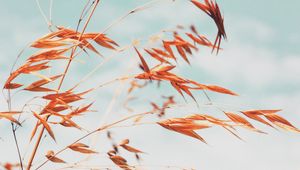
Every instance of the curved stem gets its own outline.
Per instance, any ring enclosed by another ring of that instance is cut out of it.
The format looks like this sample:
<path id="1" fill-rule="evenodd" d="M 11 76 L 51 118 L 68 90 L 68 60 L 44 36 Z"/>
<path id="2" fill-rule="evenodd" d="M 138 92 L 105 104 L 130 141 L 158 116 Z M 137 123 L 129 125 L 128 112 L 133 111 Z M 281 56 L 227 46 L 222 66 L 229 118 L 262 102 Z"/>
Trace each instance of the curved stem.
<path id="1" fill-rule="evenodd" d="M 50 27 L 51 29 L 51 23 L 48 19 L 40 4 L 39 0 L 36 0 L 36 3 L 40 12 L 43 17 L 45 21 L 48 26 L 48 27 L 50 30 L 51 31 Z"/>
<path id="2" fill-rule="evenodd" d="M 145 113 L 141 113 L 129 116 L 112 123 L 111 123 L 107 125 L 105 125 L 94 130 L 90 132 L 79 138 L 73 142 L 69 145 L 60 150 L 53 155 L 53 157 L 54 157 L 61 153 L 67 149 L 69 148 L 69 146 L 74 144 L 98 132 L 102 131 L 115 125 L 128 120 L 133 118 L 141 116 L 146 114 L 150 114 L 152 112 L 143 112 Z M 45 161 L 34 170 L 37 170 L 39 169 L 43 166 L 50 160 L 48 159 Z"/>
<path id="3" fill-rule="evenodd" d="M 136 7 L 128 12 L 124 15 L 119 18 L 113 22 L 103 30 L 101 34 L 105 33 L 106 32 L 115 25 L 122 21 L 123 20 L 130 15 L 136 13 L 138 11 L 143 10 L 149 8 L 149 7 L 157 2 L 159 2 L 162 0 L 153 0 L 151 1 L 146 3 L 140 6 Z"/>

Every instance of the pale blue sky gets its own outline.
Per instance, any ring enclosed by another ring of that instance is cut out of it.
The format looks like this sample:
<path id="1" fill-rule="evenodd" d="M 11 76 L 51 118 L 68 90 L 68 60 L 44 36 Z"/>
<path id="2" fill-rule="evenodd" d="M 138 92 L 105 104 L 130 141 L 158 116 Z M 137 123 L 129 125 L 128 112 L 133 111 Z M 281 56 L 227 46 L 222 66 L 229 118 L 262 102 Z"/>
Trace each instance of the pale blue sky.
<path id="1" fill-rule="evenodd" d="M 240 93 L 241 97 L 236 98 L 220 95 L 210 94 L 215 101 L 230 107 L 261 109 L 280 108 L 284 110 L 281 114 L 300 128 L 300 47 L 300 34 L 299 11 L 300 1 L 296 0 L 281 1 L 277 0 L 267 0 L 263 1 L 255 0 L 217 0 L 225 17 L 225 25 L 229 39 L 223 42 L 224 49 L 218 56 L 212 55 L 207 51 L 200 52 L 193 60 L 194 65 L 190 67 L 184 64 L 179 65 L 181 74 L 201 82 L 222 85 Z M 239 141 L 229 134 L 219 128 L 199 132 L 206 138 L 210 145 L 205 145 L 194 140 L 165 130 L 156 126 L 119 130 L 123 133 L 118 135 L 118 139 L 124 137 L 131 137 L 134 144 L 150 154 L 143 157 L 146 165 L 174 165 L 190 167 L 206 170 L 270 170 L 295 170 L 300 169 L 300 135 L 288 132 L 276 131 L 264 126 L 257 124 L 261 129 L 266 129 L 269 135 L 255 134 L 241 130 L 240 133 L 246 142 Z M 171 28 L 178 24 L 196 24 L 202 32 L 212 38 L 215 33 L 215 27 L 209 18 L 185 0 L 176 0 L 176 2 L 163 1 L 154 7 L 131 16 L 109 31 L 108 35 L 114 38 L 122 45 L 126 45 L 130 41 L 141 37 L 145 38 L 165 28 Z M 26 44 L 47 33 L 47 26 L 37 7 L 34 0 L 19 1 L 13 0 L 0 0 L 0 76 L 2 86 L 8 71 L 18 53 Z M 129 10 L 148 1 L 144 0 L 102 0 L 102 4 L 99 6 L 88 30 L 93 32 L 102 31 L 109 23 Z M 54 0 L 53 9 L 53 24 L 74 28 L 84 2 L 80 0 Z M 3 140 L 0 144 L 0 162 L 17 161 L 8 124 L 0 119 L 0 136 Z M 120 63 L 115 63 L 119 60 L 113 60 L 91 79 L 101 82 L 97 76 L 104 72 L 107 80 L 122 72 L 117 70 L 116 66 L 125 67 L 127 59 L 122 58 Z M 111 98 L 113 92 L 109 89 L 91 97 L 100 101 L 95 108 L 103 112 Z M 45 146 L 55 150 L 74 140 L 70 139 L 58 141 L 57 147 L 49 140 L 45 138 Z M 97 115 L 85 118 L 83 123 L 89 126 L 100 124 L 97 120 L 102 115 Z M 27 133 L 32 129 L 29 122 L 19 133 L 21 139 L 28 139 Z M 86 74 L 86 66 L 78 64 L 74 76 Z M 41 4 L 48 17 L 49 0 L 41 0 Z M 106 165 L 110 161 L 105 161 L 103 155 L 93 160 Z M 5 103 L 1 95 L 1 109 L 6 109 Z M 71 160 L 72 152 L 62 155 Z M 155 89 L 147 88 L 149 94 L 155 94 Z M 64 137 L 67 132 L 57 133 L 58 137 Z M 45 169 L 57 168 L 50 163 Z M 203 111 L 210 111 L 215 116 L 214 110 L 203 108 Z M 26 140 L 21 140 L 22 147 L 26 147 Z M 166 89 L 169 94 L 176 93 L 170 89 Z M 106 145 L 99 135 L 100 144 Z M 153 95 L 148 101 L 159 97 Z M 120 57 L 135 57 L 128 54 Z M 177 100 L 183 102 L 178 94 Z M 30 49 L 24 55 L 30 55 Z M 112 88 L 120 88 L 120 85 L 116 85 Z M 199 95 L 199 100 L 203 100 L 203 96 Z M 192 108 L 187 111 L 196 112 Z M 107 72 L 113 67 L 113 72 Z M 43 155 L 38 160 L 44 160 Z M 113 109 L 114 113 L 120 110 Z M 90 87 L 88 81 L 86 86 Z"/>

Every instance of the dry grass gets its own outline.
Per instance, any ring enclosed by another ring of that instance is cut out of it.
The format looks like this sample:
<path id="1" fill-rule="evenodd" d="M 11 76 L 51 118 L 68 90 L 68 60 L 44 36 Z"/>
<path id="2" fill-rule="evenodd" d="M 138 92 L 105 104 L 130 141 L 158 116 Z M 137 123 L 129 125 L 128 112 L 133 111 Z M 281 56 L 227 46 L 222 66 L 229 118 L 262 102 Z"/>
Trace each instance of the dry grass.
<path id="1" fill-rule="evenodd" d="M 265 133 L 250 123 L 249 120 L 256 121 L 274 128 L 278 127 L 286 130 L 298 132 L 300 131 L 277 113 L 282 110 L 239 110 L 235 112 L 227 111 L 213 104 L 207 93 L 209 91 L 227 95 L 238 96 L 235 92 L 220 86 L 203 84 L 177 75 L 173 71 L 182 60 L 191 65 L 190 57 L 202 47 L 210 48 L 218 53 L 221 48 L 221 40 L 226 37 L 223 17 L 216 2 L 209 0 L 203 2 L 196 0 L 186 1 L 193 4 L 212 18 L 216 25 L 217 31 L 216 39 L 213 43 L 203 35 L 199 34 L 195 26 L 184 27 L 180 26 L 173 31 L 171 36 L 166 39 L 153 38 L 160 41 L 155 46 L 151 47 L 135 42 L 126 47 L 120 47 L 117 42 L 104 33 L 131 14 L 148 9 L 154 3 L 159 1 L 153 1 L 135 8 L 106 28 L 104 32 L 94 33 L 87 33 L 86 30 L 93 16 L 94 12 L 101 3 L 101 0 L 88 1 L 84 7 L 77 25 L 75 29 L 55 26 L 50 19 L 44 16 L 51 32 L 31 43 L 30 48 L 38 49 L 38 52 L 26 57 L 26 61 L 18 66 L 15 64 L 2 90 L 7 98 L 8 111 L 0 111 L 0 117 L 11 122 L 15 142 L 19 157 L 19 163 L 5 163 L 1 165 L 6 169 L 10 170 L 15 168 L 26 169 L 42 169 L 45 164 L 58 164 L 71 168 L 80 167 L 80 164 L 68 164 L 60 154 L 68 149 L 79 154 L 97 155 L 98 151 L 83 143 L 82 140 L 91 137 L 94 133 L 107 132 L 107 140 L 112 143 L 111 149 L 107 150 L 107 157 L 114 164 L 123 169 L 139 169 L 144 166 L 130 165 L 126 160 L 126 155 L 121 155 L 119 150 L 123 149 L 129 153 L 133 153 L 138 161 L 144 152 L 139 148 L 132 147 L 128 138 L 115 144 L 112 136 L 108 130 L 114 127 L 122 127 L 122 122 L 129 122 L 129 126 L 134 126 L 142 124 L 155 124 L 167 129 L 196 139 L 202 142 L 207 143 L 203 137 L 197 131 L 215 126 L 220 126 L 241 140 L 236 131 L 237 128 L 245 128 L 254 132 Z M 209 101 L 211 106 L 216 108 L 225 115 L 226 119 L 217 118 L 207 114 L 195 113 L 176 118 L 164 118 L 169 108 L 181 107 L 174 99 L 175 96 L 163 97 L 164 103 L 150 102 L 152 109 L 137 113 L 132 113 L 128 116 L 85 132 L 85 128 L 80 126 L 75 118 L 84 116 L 85 113 L 92 111 L 93 103 L 87 103 L 85 98 L 87 94 L 95 93 L 100 88 L 107 86 L 115 82 L 128 83 L 127 97 L 124 102 L 124 108 L 130 112 L 134 112 L 135 108 L 128 104 L 138 96 L 132 95 L 133 91 L 143 90 L 148 84 L 166 82 L 176 91 L 187 101 L 189 96 L 198 106 L 197 97 L 193 96 L 193 91 L 202 91 Z M 75 85 L 67 83 L 65 77 L 70 74 L 70 66 L 74 60 L 86 54 L 100 56 L 103 49 L 109 50 L 113 53 L 131 49 L 135 49 L 135 56 L 140 62 L 140 73 L 121 76 L 104 83 L 79 92 L 77 87 L 81 84 L 99 68 L 104 64 L 105 60 Z M 59 150 L 53 151 L 50 147 L 45 156 L 45 160 L 40 164 L 33 164 L 37 155 L 37 151 L 41 145 L 42 138 L 45 134 L 55 140 L 58 132 L 52 130 L 53 125 L 62 128 L 74 128 L 87 133 Z M 19 148 L 18 139 L 15 132 L 23 125 L 28 117 L 36 119 L 36 123 L 29 125 L 32 129 L 30 139 L 33 150 L 23 158 L 21 152 L 25 148 Z M 23 104 L 23 110 L 16 111 L 10 106 L 13 101 L 12 94 L 16 92 L 24 90 L 30 92 L 32 99 Z M 66 64 L 59 74 L 45 75 L 46 71 L 59 63 L 66 60 Z M 31 82 L 19 82 L 18 78 L 28 75 L 39 79 Z M 143 121 L 145 117 L 151 118 L 158 117 L 159 121 L 147 122 Z M 37 99 L 41 102 L 37 108 L 30 104 Z M 182 168 L 169 166 L 163 168 Z M 109 167 L 97 167 L 102 170 Z M 80 31 L 80 26 L 84 21 L 83 27 Z"/>

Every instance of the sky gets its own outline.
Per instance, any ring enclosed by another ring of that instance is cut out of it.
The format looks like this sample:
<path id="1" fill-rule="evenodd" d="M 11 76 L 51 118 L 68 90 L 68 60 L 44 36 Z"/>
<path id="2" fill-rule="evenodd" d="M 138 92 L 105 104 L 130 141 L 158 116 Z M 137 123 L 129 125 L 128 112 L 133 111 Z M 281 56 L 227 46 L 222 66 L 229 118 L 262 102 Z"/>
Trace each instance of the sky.
<path id="1" fill-rule="evenodd" d="M 267 0 L 263 1 L 253 0 L 240 1 L 236 0 L 217 0 L 225 19 L 225 27 L 228 38 L 222 45 L 223 49 L 219 55 L 211 54 L 209 50 L 203 49 L 192 58 L 192 66 L 180 62 L 178 74 L 182 75 L 204 83 L 221 85 L 239 93 L 240 97 L 233 97 L 210 93 L 211 98 L 222 107 L 233 109 L 284 109 L 280 114 L 300 128 L 300 47 L 300 25 L 298 21 L 300 1 L 294 0 L 283 1 L 275 0 Z M 279 170 L 283 169 L 294 170 L 300 169 L 300 135 L 295 133 L 272 129 L 262 125 L 253 123 L 261 129 L 265 130 L 269 135 L 258 134 L 242 130 L 238 131 L 245 141 L 239 140 L 220 128 L 198 131 L 208 142 L 208 146 L 188 137 L 171 132 L 154 125 L 126 128 L 121 128 L 115 131 L 116 139 L 131 138 L 132 144 L 148 153 L 143 156 L 143 164 L 150 165 L 145 169 L 167 169 L 161 165 L 175 165 L 169 169 L 176 169 L 175 166 L 207 170 Z M 107 34 L 124 46 L 134 40 L 142 40 L 164 29 L 170 29 L 178 25 L 187 25 L 195 24 L 202 33 L 213 39 L 216 32 L 214 24 L 204 13 L 185 0 L 161 0 L 150 8 L 130 16 L 111 28 Z M 29 43 L 48 32 L 47 25 L 34 0 L 20 1 L 0 0 L 1 4 L 0 9 L 0 87 L 4 83 L 14 59 L 23 48 Z M 93 113 L 80 121 L 87 127 L 91 128 L 122 116 L 121 101 L 110 103 L 111 98 L 125 96 L 120 92 L 127 87 L 117 83 L 107 88 L 101 89 L 88 99 L 97 101 L 95 108 L 100 113 Z M 103 0 L 92 19 L 87 31 L 100 32 L 110 24 L 130 10 L 147 2 L 147 0 Z M 52 19 L 54 24 L 75 29 L 84 1 L 74 0 L 63 1 L 53 0 Z M 82 86 L 87 87 L 93 83 L 98 84 L 117 76 L 128 70 L 128 65 L 134 65 L 134 54 L 132 50 L 114 59 L 110 60 Z M 0 119 L 0 162 L 17 161 L 11 135 L 9 123 Z M 83 132 L 77 134 L 70 131 L 54 128 L 58 138 L 63 138 L 55 143 L 49 139 L 43 139 L 44 143 L 41 148 L 57 150 L 85 133 Z M 161 92 L 176 95 L 179 102 L 184 103 L 183 99 L 165 84 L 159 91 L 153 86 L 148 87 L 141 93 L 149 97 L 142 102 L 132 102 L 131 107 L 141 108 L 146 107 L 145 103 L 159 98 Z M 103 60 L 91 55 L 87 57 L 87 61 L 79 62 L 72 67 L 72 75 L 66 78 L 71 82 L 78 80 L 89 72 L 87 68 L 95 66 Z M 101 150 L 100 155 L 89 161 L 93 164 L 111 165 L 110 160 L 105 160 L 105 147 L 109 146 L 103 139 L 106 134 L 99 134 L 86 142 Z M 32 128 L 29 120 L 18 132 L 21 146 L 28 147 L 28 133 Z M 212 115 L 218 115 L 214 109 L 201 107 L 198 111 L 192 103 L 190 108 L 169 111 L 179 116 L 183 112 L 208 112 Z M 71 162 L 83 158 L 68 151 L 61 156 Z M 41 0 L 40 5 L 49 19 L 49 0 Z M 13 104 L 16 108 L 29 95 L 21 93 Z M 3 95 L 1 95 L 1 110 L 7 109 Z M 57 169 L 58 165 L 48 164 L 44 169 Z M 29 48 L 24 52 L 23 58 L 33 53 Z M 198 94 L 199 101 L 205 101 L 204 95 Z M 46 158 L 41 156 L 36 161 L 36 165 Z M 30 153 L 30 148 L 21 151 L 25 154 Z M 47 149 L 41 149 L 39 153 L 43 155 Z M 109 51 L 104 51 L 105 55 L 110 56 Z M 112 108 L 107 107 L 112 104 Z"/>

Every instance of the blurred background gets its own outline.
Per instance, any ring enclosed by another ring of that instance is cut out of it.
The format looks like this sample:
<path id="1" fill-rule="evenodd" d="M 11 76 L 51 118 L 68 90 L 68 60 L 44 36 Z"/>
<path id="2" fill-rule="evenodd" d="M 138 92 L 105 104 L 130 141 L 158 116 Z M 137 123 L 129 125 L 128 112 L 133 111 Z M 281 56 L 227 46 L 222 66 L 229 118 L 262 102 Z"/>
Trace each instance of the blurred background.
<path id="1" fill-rule="evenodd" d="M 255 0 L 217 0 L 224 16 L 228 39 L 222 43 L 223 50 L 217 55 L 213 54 L 207 49 L 201 50 L 191 58 L 191 66 L 181 61 L 176 72 L 181 75 L 206 84 L 214 84 L 226 87 L 241 95 L 237 97 L 208 93 L 213 101 L 221 107 L 231 110 L 254 109 L 283 109 L 280 115 L 291 121 L 295 126 L 300 127 L 300 23 L 298 22 L 300 1 L 294 0 L 285 1 L 273 0 L 259 1 Z M 300 135 L 295 133 L 278 131 L 260 124 L 254 123 L 259 128 L 266 131 L 268 135 L 253 133 L 242 129 L 238 131 L 244 141 L 239 140 L 219 127 L 198 132 L 207 140 L 208 146 L 196 140 L 164 129 L 154 124 L 125 128 L 113 129 L 112 133 L 116 141 L 130 137 L 132 145 L 146 152 L 142 157 L 141 165 L 146 165 L 144 169 L 166 169 L 165 165 L 172 165 L 171 169 L 182 167 L 209 170 L 269 170 L 293 170 L 300 169 Z M 145 39 L 158 34 L 161 30 L 174 28 L 178 25 L 188 26 L 194 24 L 200 33 L 205 35 L 213 41 L 217 30 L 212 20 L 190 2 L 183 0 L 161 0 L 147 9 L 130 16 L 117 24 L 107 31 L 107 35 L 118 42 L 121 46 L 125 46 L 138 39 L 143 44 Z M 10 68 L 19 52 L 29 43 L 49 32 L 47 24 L 34 0 L 20 1 L 10 0 L 0 0 L 1 4 L 0 9 L 0 86 L 2 87 L 9 73 Z M 108 123 L 126 115 L 126 109 L 122 108 L 124 100 L 112 102 L 112 98 L 126 98 L 126 92 L 128 88 L 124 83 L 115 83 L 108 87 L 102 88 L 88 97 L 89 101 L 96 101 L 93 108 L 99 112 L 89 113 L 80 120 L 82 126 L 91 130 L 100 124 Z M 100 32 L 128 11 L 150 1 L 142 0 L 102 0 L 86 32 Z M 132 74 L 131 65 L 136 66 L 136 54 L 130 49 L 108 61 L 82 85 L 82 89 L 91 87 L 113 79 L 124 74 L 124 70 Z M 78 0 L 71 0 L 63 1 L 53 0 L 52 12 L 51 16 L 53 24 L 75 29 L 82 9 L 86 2 Z M 176 95 L 175 100 L 179 103 L 185 103 L 181 96 L 166 83 L 158 90 L 154 84 L 133 94 L 142 98 L 132 102 L 129 106 L 141 112 L 145 109 L 149 109 L 149 102 L 161 102 L 161 95 Z M 38 153 L 34 166 L 45 160 L 43 155 L 48 150 L 58 150 L 86 132 L 62 130 L 58 127 L 53 127 L 58 139 L 57 144 L 45 137 Z M 10 128 L 10 124 L 6 121 L 0 120 L 0 162 L 16 162 L 17 158 Z M 65 85 L 77 82 L 89 72 L 91 68 L 106 60 L 91 53 L 89 56 L 82 56 L 77 63 L 72 66 Z M 82 164 L 97 165 L 107 165 L 112 164 L 106 157 L 105 153 L 111 144 L 106 142 L 105 133 L 94 136 L 84 141 L 97 150 L 101 150 L 99 155 Z M 169 117 L 182 116 L 191 113 L 204 113 L 216 116 L 220 114 L 216 109 L 205 107 L 206 98 L 200 93 L 194 93 L 200 104 L 200 108 L 196 107 L 192 100 L 188 100 L 190 107 L 170 109 Z M 22 154 L 27 155 L 32 151 L 28 141 L 32 127 L 33 119 L 28 121 L 17 132 L 20 142 Z M 58 156 L 71 163 L 85 158 L 70 151 Z M 13 103 L 13 108 L 18 108 L 30 94 L 20 92 Z M 48 0 L 40 0 L 40 5 L 48 19 L 50 15 L 49 10 L 50 5 Z M 6 103 L 2 94 L 0 110 L 7 110 Z M 28 48 L 21 57 L 23 62 L 32 51 Z M 49 162 L 43 169 L 54 169 L 59 167 Z M 134 156 L 129 154 L 126 158 L 135 165 Z M 103 51 L 104 58 L 111 56 L 110 51 Z M 135 69 L 135 73 L 141 72 Z"/>

